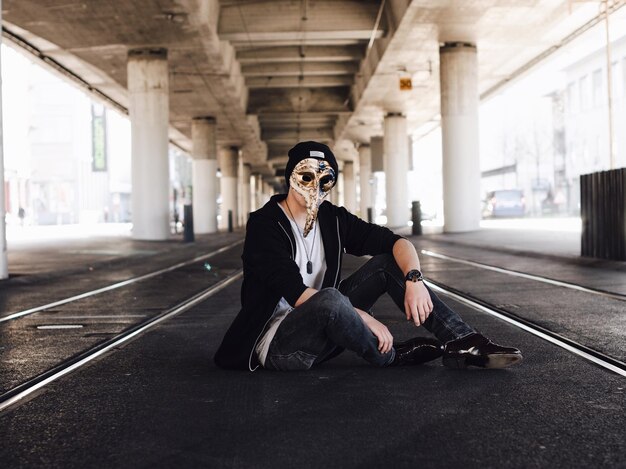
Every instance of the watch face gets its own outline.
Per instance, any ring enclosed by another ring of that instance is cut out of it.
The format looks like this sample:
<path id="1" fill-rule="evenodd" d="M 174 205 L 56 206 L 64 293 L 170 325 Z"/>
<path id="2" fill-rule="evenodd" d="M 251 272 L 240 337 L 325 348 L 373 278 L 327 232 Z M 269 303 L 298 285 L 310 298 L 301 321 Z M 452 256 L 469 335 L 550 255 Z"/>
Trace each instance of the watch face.
<path id="1" fill-rule="evenodd" d="M 422 275 L 420 271 L 416 270 L 411 270 L 407 275 L 406 279 L 412 281 L 412 282 L 416 282 L 422 279 Z"/>

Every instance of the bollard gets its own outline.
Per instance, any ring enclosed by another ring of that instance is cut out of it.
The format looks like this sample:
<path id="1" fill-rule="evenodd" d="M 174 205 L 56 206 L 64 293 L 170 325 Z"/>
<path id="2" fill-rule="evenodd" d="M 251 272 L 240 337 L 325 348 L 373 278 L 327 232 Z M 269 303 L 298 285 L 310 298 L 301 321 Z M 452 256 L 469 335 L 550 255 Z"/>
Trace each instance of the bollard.
<path id="1" fill-rule="evenodd" d="M 413 221 L 412 230 L 412 235 L 417 236 L 422 235 L 421 216 L 421 205 L 419 201 L 412 201 L 412 223 Z"/>
<path id="2" fill-rule="evenodd" d="M 367 221 L 370 223 L 374 222 L 373 221 L 373 211 L 371 207 L 368 207 L 367 210 Z"/>
<path id="3" fill-rule="evenodd" d="M 192 205 L 188 204 L 184 206 L 184 242 L 195 242 L 193 223 L 193 212 Z"/>
<path id="4" fill-rule="evenodd" d="M 228 210 L 228 232 L 231 233 L 233 232 L 233 214 L 232 210 Z"/>

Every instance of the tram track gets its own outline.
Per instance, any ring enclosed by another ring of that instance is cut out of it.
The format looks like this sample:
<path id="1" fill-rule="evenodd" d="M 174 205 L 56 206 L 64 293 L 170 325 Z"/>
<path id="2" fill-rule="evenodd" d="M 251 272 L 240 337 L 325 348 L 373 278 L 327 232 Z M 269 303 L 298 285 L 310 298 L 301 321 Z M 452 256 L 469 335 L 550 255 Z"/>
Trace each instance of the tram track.
<path id="1" fill-rule="evenodd" d="M 48 370 L 16 386 L 0 395 L 0 412 L 18 403 L 45 386 L 70 373 L 77 370 L 115 348 L 130 341 L 159 324 L 192 308 L 228 286 L 243 276 L 243 269 L 239 269 L 213 285 L 155 316 L 149 318 L 137 324 L 109 339 L 99 343 L 95 346 L 79 353 Z M 201 255 L 202 259 L 208 258 Z M 197 258 L 192 262 L 197 262 Z"/>
<path id="2" fill-rule="evenodd" d="M 150 279 L 158 276 L 208 259 L 235 247 L 243 243 L 243 240 L 239 240 L 206 254 L 189 259 L 152 272 L 128 279 L 76 295 L 35 307 L 7 314 L 0 317 L 0 323 L 7 322 L 60 306 L 107 292 Z"/>
<path id="3" fill-rule="evenodd" d="M 500 319 L 516 327 L 539 337 L 616 374 L 626 377 L 626 363 L 600 351 L 596 350 L 566 336 L 553 331 L 533 321 L 488 302 L 476 296 L 449 286 L 444 283 L 428 278 L 427 283 L 434 291 L 444 294 L 465 305 L 489 315 Z M 626 301 L 626 295 L 542 276 L 518 271 L 448 255 L 423 248 L 420 253 L 432 258 L 456 263 L 515 277 L 547 284 L 609 299 L 621 301 Z"/>
<path id="4" fill-rule="evenodd" d="M 186 311 L 241 278 L 243 272 L 240 268 L 215 284 L 165 310 L 158 314 L 134 325 L 128 329 L 86 350 L 82 351 L 47 370 L 0 394 L 0 412 L 24 400 L 40 389 L 87 364 L 117 347 L 131 340 L 160 323 Z M 519 329 L 532 334 L 613 373 L 626 377 L 626 363 L 582 344 L 567 337 L 470 294 L 462 292 L 439 281 L 427 279 L 427 283 L 432 289 L 476 310 L 509 323 Z M 162 269 L 98 289 L 35 308 L 12 314 L 12 320 L 59 305 L 65 304 L 148 279 L 209 258 L 239 245 L 243 241 L 238 241 L 214 251 Z M 445 260 L 450 260 L 497 272 L 549 283 L 555 286 L 570 288 L 584 292 L 620 300 L 626 299 L 626 295 L 601 291 L 542 277 L 532 275 L 444 255 L 432 251 L 422 250 L 422 254 Z M 11 320 L 4 317 L 3 321 Z"/>
<path id="5" fill-rule="evenodd" d="M 528 320 L 485 301 L 479 298 L 446 285 L 440 282 L 427 279 L 426 284 L 437 293 L 443 294 L 463 304 L 481 312 L 504 321 L 516 327 L 581 357 L 594 364 L 621 376 L 626 377 L 626 363 L 582 344 L 563 335 L 559 334 L 532 321 Z"/>
<path id="6" fill-rule="evenodd" d="M 427 256 L 438 259 L 452 262 L 495 272 L 548 284 L 555 286 L 566 288 L 582 292 L 622 301 L 626 301 L 626 295 L 604 290 L 581 285 L 569 282 L 558 280 L 547 277 L 518 271 L 460 258 L 443 254 L 430 250 L 422 249 L 420 253 Z"/>

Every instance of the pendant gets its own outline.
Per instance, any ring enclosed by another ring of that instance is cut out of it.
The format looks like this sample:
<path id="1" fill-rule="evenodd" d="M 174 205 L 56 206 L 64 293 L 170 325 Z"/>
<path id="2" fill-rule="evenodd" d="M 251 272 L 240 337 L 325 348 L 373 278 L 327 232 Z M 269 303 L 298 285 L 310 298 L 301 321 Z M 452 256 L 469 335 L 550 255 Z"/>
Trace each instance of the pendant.
<path id="1" fill-rule="evenodd" d="M 306 266 L 307 272 L 308 274 L 312 274 L 313 270 L 312 262 L 310 261 L 308 261 Z"/>

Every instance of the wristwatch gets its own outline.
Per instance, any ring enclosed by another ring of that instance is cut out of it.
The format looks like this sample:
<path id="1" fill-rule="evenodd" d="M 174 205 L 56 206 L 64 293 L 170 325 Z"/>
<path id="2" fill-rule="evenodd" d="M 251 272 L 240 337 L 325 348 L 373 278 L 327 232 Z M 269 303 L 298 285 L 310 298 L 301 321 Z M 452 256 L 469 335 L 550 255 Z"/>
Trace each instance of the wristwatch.
<path id="1" fill-rule="evenodd" d="M 423 276 L 421 271 L 416 269 L 414 269 L 409 271 L 405 277 L 405 281 L 410 281 L 414 282 L 423 281 Z"/>

